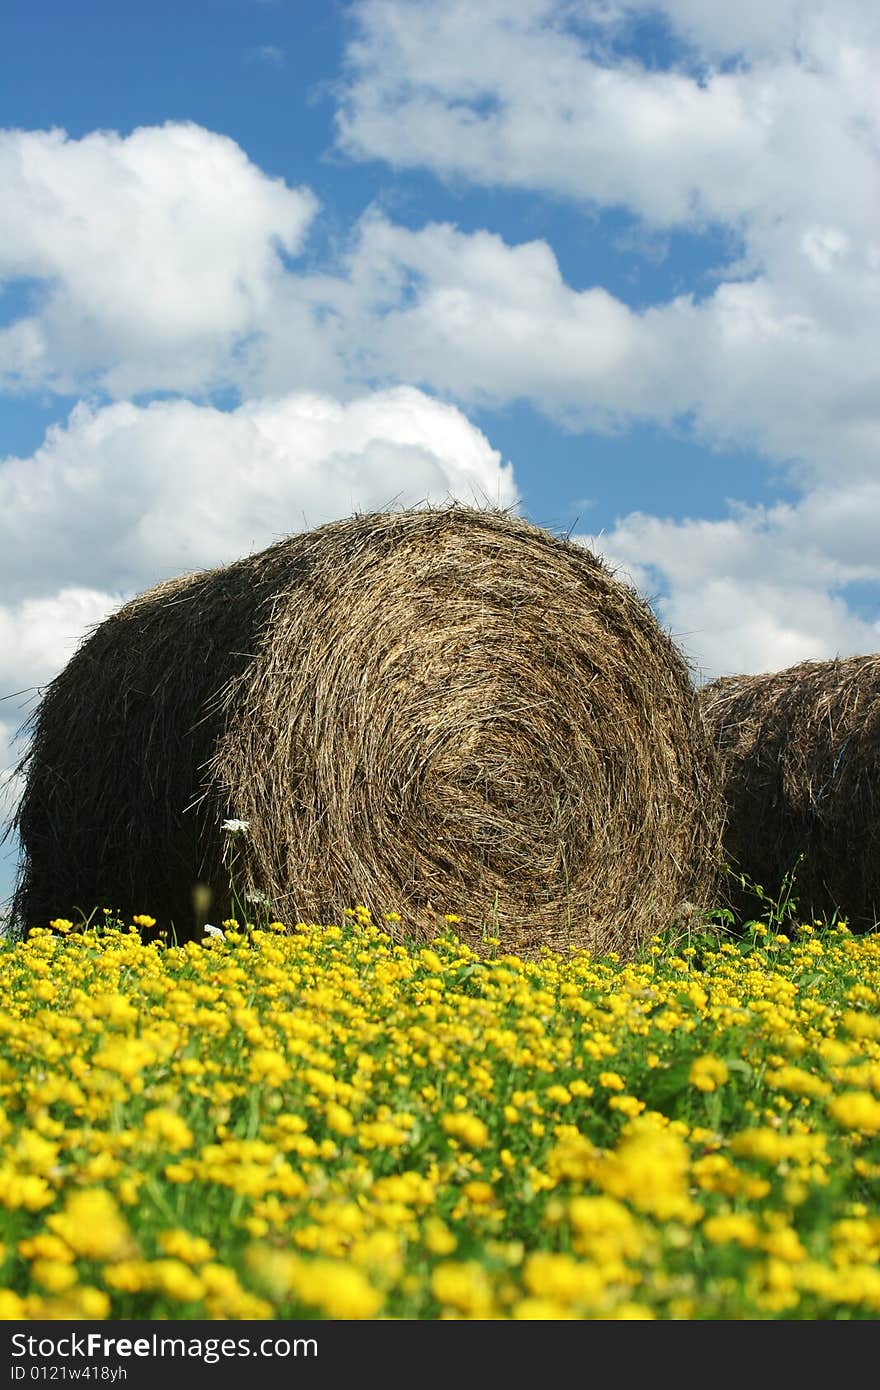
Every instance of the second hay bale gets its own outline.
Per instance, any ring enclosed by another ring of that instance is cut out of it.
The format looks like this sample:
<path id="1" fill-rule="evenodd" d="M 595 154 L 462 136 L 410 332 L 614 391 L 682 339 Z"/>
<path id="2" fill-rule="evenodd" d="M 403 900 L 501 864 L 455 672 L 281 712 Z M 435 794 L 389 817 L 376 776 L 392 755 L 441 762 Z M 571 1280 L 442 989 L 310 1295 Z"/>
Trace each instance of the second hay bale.
<path id="1" fill-rule="evenodd" d="M 401 930 L 428 940 L 449 911 L 461 916 L 461 935 L 477 948 L 494 931 L 508 952 L 586 946 L 628 954 L 688 904 L 710 903 L 717 881 L 720 808 L 715 766 L 685 662 L 643 601 L 587 550 L 505 513 L 453 507 L 358 516 L 293 536 L 227 567 L 169 581 L 143 594 L 97 627 L 49 688 L 35 719 L 18 827 L 25 854 L 14 909 L 29 924 L 98 903 L 173 920 L 182 936 L 192 930 L 190 896 L 194 879 L 206 881 L 215 894 L 214 920 L 229 907 L 221 825 L 230 816 L 248 821 L 236 872 L 286 920 L 332 921 L 354 902 L 403 916 Z"/>
<path id="2" fill-rule="evenodd" d="M 873 927 L 880 914 L 880 654 L 833 660 L 804 662 L 774 673 L 722 677 L 702 688 L 700 699 L 720 757 L 726 805 L 725 852 L 733 868 L 776 898 L 794 870 L 793 892 L 802 915 L 829 918 L 840 912 L 853 927 Z M 739 915 L 753 915 L 762 908 L 755 893 L 731 879 L 728 898 Z"/>

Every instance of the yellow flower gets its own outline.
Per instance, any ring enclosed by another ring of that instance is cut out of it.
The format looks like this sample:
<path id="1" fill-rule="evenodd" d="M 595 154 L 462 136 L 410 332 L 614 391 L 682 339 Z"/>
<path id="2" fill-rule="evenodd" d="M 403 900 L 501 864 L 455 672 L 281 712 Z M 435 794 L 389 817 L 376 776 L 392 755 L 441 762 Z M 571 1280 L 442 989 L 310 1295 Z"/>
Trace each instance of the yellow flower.
<path id="1" fill-rule="evenodd" d="M 276 1087 L 281 1085 L 291 1077 L 293 1073 L 291 1067 L 284 1057 L 278 1053 L 269 1049 L 258 1048 L 250 1054 L 248 1073 L 248 1079 L 254 1083 L 266 1082 L 271 1086 Z"/>
<path id="2" fill-rule="evenodd" d="M 140 1189 L 145 1176 L 141 1174 L 126 1174 L 117 1185 L 116 1190 L 119 1200 L 125 1205 L 129 1206 L 133 1205 L 138 1201 Z"/>
<path id="3" fill-rule="evenodd" d="M 559 1084 L 552 1084 L 545 1092 L 547 1099 L 562 1105 L 568 1105 L 572 1098 L 572 1093 L 565 1087 Z"/>
<path id="4" fill-rule="evenodd" d="M 754 1217 L 745 1213 L 728 1213 L 707 1217 L 702 1224 L 701 1230 L 706 1239 L 715 1244 L 735 1243 L 745 1248 L 754 1248 L 758 1243 L 760 1236 L 760 1228 Z"/>
<path id="5" fill-rule="evenodd" d="M 43 1259 L 36 1259 L 31 1266 L 31 1274 L 36 1283 L 51 1293 L 59 1293 L 67 1290 L 77 1283 L 78 1276 L 75 1268 L 68 1262 Z"/>
<path id="6" fill-rule="evenodd" d="M 226 1297 L 232 1297 L 240 1293 L 241 1287 L 236 1272 L 226 1266 L 209 1260 L 199 1269 L 199 1276 L 207 1292 L 212 1295 Z"/>
<path id="7" fill-rule="evenodd" d="M 639 1222 L 624 1204 L 608 1196 L 585 1195 L 573 1198 L 568 1207 L 569 1217 L 574 1236 L 573 1244 L 578 1254 L 587 1255 L 600 1262 L 637 1257 L 645 1250 L 646 1238 Z"/>
<path id="8" fill-rule="evenodd" d="M 177 1113 L 167 1108 L 157 1107 L 147 1112 L 144 1118 L 144 1128 L 146 1133 L 162 1141 L 170 1151 L 176 1153 L 191 1147 L 193 1143 L 193 1135 L 188 1125 Z"/>
<path id="9" fill-rule="evenodd" d="M 24 1129 L 20 1133 L 11 1156 L 16 1165 L 35 1173 L 48 1174 L 58 1162 L 59 1145 L 48 1140 L 40 1134 L 30 1129 Z"/>
<path id="10" fill-rule="evenodd" d="M 657 1317 L 654 1311 L 645 1305 L 634 1301 L 624 1301 L 611 1310 L 607 1315 L 609 1319 L 618 1320 L 653 1320 Z"/>
<path id="11" fill-rule="evenodd" d="M 204 1237 L 195 1236 L 183 1229 L 176 1228 L 160 1232 L 158 1236 L 158 1244 L 165 1255 L 181 1260 L 191 1265 L 213 1260 L 214 1252 L 212 1245 Z"/>
<path id="12" fill-rule="evenodd" d="M 473 1204 L 479 1206 L 491 1204 L 494 1200 L 495 1195 L 491 1184 L 478 1180 L 474 1180 L 465 1183 L 462 1190 L 465 1197 Z"/>
<path id="13" fill-rule="evenodd" d="M 92 1061 L 95 1066 L 117 1074 L 125 1080 L 130 1081 L 141 1076 L 142 1071 L 156 1060 L 157 1055 L 154 1049 L 139 1038 L 113 1038 L 93 1054 Z"/>
<path id="14" fill-rule="evenodd" d="M 40 1259 L 54 1261 L 72 1262 L 74 1258 L 73 1252 L 67 1244 L 59 1236 L 43 1232 L 33 1237 L 25 1238 L 18 1242 L 18 1251 L 25 1259 Z"/>
<path id="15" fill-rule="evenodd" d="M 409 1140 L 409 1131 L 388 1121 L 375 1121 L 362 1123 L 358 1131 L 358 1140 L 361 1147 L 365 1149 L 386 1148 L 397 1148 Z"/>
<path id="16" fill-rule="evenodd" d="M 782 1226 L 770 1232 L 763 1238 L 762 1245 L 765 1251 L 776 1259 L 797 1263 L 807 1258 L 807 1253 L 796 1232 L 788 1226 Z"/>
<path id="17" fill-rule="evenodd" d="M 609 1098 L 609 1109 L 618 1111 L 629 1117 L 634 1117 L 645 1111 L 645 1103 L 633 1095 L 615 1095 Z"/>
<path id="18" fill-rule="evenodd" d="M 302 1303 L 318 1309 L 331 1317 L 346 1320 L 371 1319 L 378 1313 L 384 1301 L 382 1293 L 373 1287 L 361 1270 L 340 1261 L 319 1258 L 311 1259 L 263 1246 L 250 1246 L 245 1255 L 246 1265 L 279 1301 L 293 1296 Z"/>
<path id="19" fill-rule="evenodd" d="M 828 1094 L 832 1088 L 829 1082 L 801 1068 L 791 1065 L 768 1069 L 765 1073 L 765 1081 L 771 1088 L 797 1095 L 812 1097 L 822 1097 Z"/>
<path id="20" fill-rule="evenodd" d="M 485 1318 L 491 1311 L 493 1304 L 493 1294 L 487 1273 L 477 1261 L 462 1262 L 450 1262 L 437 1266 L 432 1273 L 431 1280 L 432 1292 L 439 1303 L 476 1318 Z"/>
<path id="21" fill-rule="evenodd" d="M 199 1302 L 204 1294 L 204 1286 L 201 1281 L 187 1265 L 178 1259 L 167 1258 L 154 1261 L 148 1265 L 149 1286 L 154 1290 L 183 1303 Z"/>
<path id="22" fill-rule="evenodd" d="M 841 1023 L 849 1035 L 857 1039 L 880 1039 L 880 1017 L 863 1011 L 848 1010 L 842 1016 Z"/>
<path id="23" fill-rule="evenodd" d="M 532 1297 L 519 1300 L 513 1307 L 511 1311 L 511 1317 L 516 1320 L 576 1320 L 579 1316 L 571 1308 L 559 1302 L 545 1298 Z"/>
<path id="24" fill-rule="evenodd" d="M 102 1189 L 93 1188 L 74 1191 L 67 1197 L 63 1212 L 48 1216 L 46 1223 L 78 1256 L 104 1261 L 122 1260 L 135 1253 L 135 1245 L 127 1224 L 111 1195 Z"/>
<path id="25" fill-rule="evenodd" d="M 843 1128 L 869 1135 L 880 1133 L 880 1100 L 876 1099 L 870 1092 L 853 1090 L 845 1092 L 829 1101 L 827 1109 L 832 1118 Z"/>
<path id="26" fill-rule="evenodd" d="M 725 1084 L 729 1078 L 729 1070 L 724 1061 L 710 1054 L 694 1059 L 691 1065 L 689 1073 L 689 1083 L 704 1092 L 713 1092 L 720 1086 Z"/>
<path id="27" fill-rule="evenodd" d="M 456 1247 L 457 1242 L 455 1237 L 444 1223 L 435 1217 L 430 1217 L 425 1221 L 424 1230 L 424 1243 L 429 1252 L 436 1255 L 443 1255 L 450 1254 Z"/>
<path id="28" fill-rule="evenodd" d="M 611 1071 L 606 1071 L 599 1074 L 599 1084 L 608 1090 L 621 1091 L 625 1091 L 626 1085 L 624 1080 L 618 1073 Z"/>
<path id="29" fill-rule="evenodd" d="M 730 1151 L 735 1155 L 759 1159 L 772 1163 L 779 1163 L 794 1159 L 801 1162 L 827 1162 L 826 1141 L 822 1133 L 798 1133 L 784 1134 L 771 1128 L 744 1129 L 730 1138 Z"/>
<path id="30" fill-rule="evenodd" d="M 582 1097 L 591 1097 L 594 1093 L 594 1088 L 580 1078 L 576 1078 L 570 1082 L 568 1088 L 573 1096 Z"/>
<path id="31" fill-rule="evenodd" d="M 564 1303 L 593 1303 L 602 1296 L 605 1286 L 605 1280 L 600 1269 L 594 1263 L 584 1263 L 566 1254 L 557 1254 L 546 1251 L 537 1251 L 529 1255 L 523 1267 L 523 1280 L 530 1294 Z"/>
<path id="32" fill-rule="evenodd" d="M 441 1119 L 441 1126 L 445 1133 L 459 1140 L 469 1148 L 483 1148 L 489 1143 L 489 1132 L 484 1122 L 479 1118 L 468 1112 L 444 1115 Z"/>
<path id="33" fill-rule="evenodd" d="M 55 1199 L 55 1193 L 44 1177 L 32 1174 L 24 1174 L 3 1167 L 0 1171 L 0 1205 L 10 1210 L 17 1210 L 23 1208 L 30 1211 L 36 1211 L 53 1203 Z"/>
<path id="34" fill-rule="evenodd" d="M 352 1114 L 347 1108 L 335 1102 L 329 1102 L 326 1107 L 325 1112 L 326 1123 L 331 1130 L 345 1137 L 354 1134 L 355 1126 Z"/>
<path id="35" fill-rule="evenodd" d="M 26 1303 L 19 1295 L 8 1289 L 0 1289 L 0 1320 L 7 1321 L 25 1320 L 28 1315 Z"/>
<path id="36" fill-rule="evenodd" d="M 556 1181 L 560 1179 L 591 1180 L 601 1153 L 590 1140 L 570 1126 L 571 1131 L 562 1135 L 557 1143 L 547 1156 L 546 1165 L 547 1172 L 551 1180 Z"/>
<path id="37" fill-rule="evenodd" d="M 117 1263 L 104 1271 L 104 1281 L 109 1289 L 113 1289 L 125 1294 L 137 1294 L 150 1288 L 150 1264 L 146 1259 L 121 1259 Z"/>
<path id="38" fill-rule="evenodd" d="M 394 1202 L 426 1208 L 432 1205 L 436 1199 L 437 1191 L 436 1184 L 414 1170 L 377 1179 L 372 1187 L 371 1196 L 377 1200 Z"/>
<path id="39" fill-rule="evenodd" d="M 661 1127 L 653 1118 L 645 1115 L 629 1122 L 616 1150 L 603 1156 L 596 1166 L 595 1181 L 609 1195 L 628 1201 L 639 1210 L 651 1213 L 662 1220 L 680 1219 L 689 1223 L 698 1219 L 702 1212 L 689 1198 L 689 1152 L 684 1140 L 670 1129 Z"/>

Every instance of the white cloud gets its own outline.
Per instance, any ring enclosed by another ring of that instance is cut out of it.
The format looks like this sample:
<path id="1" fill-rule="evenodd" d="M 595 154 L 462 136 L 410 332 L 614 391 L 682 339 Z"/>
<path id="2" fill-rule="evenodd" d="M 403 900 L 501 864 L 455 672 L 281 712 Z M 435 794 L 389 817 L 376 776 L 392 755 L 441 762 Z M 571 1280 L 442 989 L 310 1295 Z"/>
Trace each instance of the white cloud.
<path id="1" fill-rule="evenodd" d="M 376 214 L 365 217 L 346 269 L 362 319 L 361 350 L 373 371 L 394 376 L 405 374 L 465 401 L 503 402 L 525 396 L 552 414 L 579 416 L 581 423 L 601 424 L 620 409 L 631 410 L 634 384 L 623 372 L 648 374 L 661 363 L 652 361 L 652 344 L 638 316 L 600 287 L 577 293 L 566 286 L 551 248 L 542 240 L 510 247 L 497 235 L 483 231 L 466 235 L 450 225 L 433 224 L 416 231 L 407 230 Z"/>
<path id="2" fill-rule="evenodd" d="M 3 584 L 4 601 L 0 606 L 0 837 L 13 817 L 24 784 L 16 769 L 28 741 L 23 727 L 38 705 L 41 690 L 68 661 L 87 630 L 107 616 L 119 605 L 122 595 L 71 585 L 50 596 L 31 596 L 9 601 L 7 585 Z M 16 843 L 0 840 L 0 907 L 10 888 L 17 855 Z"/>
<path id="3" fill-rule="evenodd" d="M 764 269 L 747 277 L 740 269 L 700 303 L 686 295 L 637 313 L 599 285 L 577 291 L 565 283 L 551 247 L 538 240 L 513 247 L 488 230 L 467 234 L 440 223 L 409 230 L 368 209 L 336 265 L 296 273 L 278 252 L 298 249 L 315 206 L 312 195 L 266 178 L 231 141 L 187 124 L 137 130 L 127 138 L 101 132 L 73 142 L 59 133 L 0 133 L 0 172 L 7 176 L 12 212 L 0 241 L 0 274 L 42 284 L 31 311 L 0 330 L 0 376 L 9 387 L 83 390 L 97 383 L 113 395 L 161 390 L 199 394 L 225 382 L 248 398 L 307 390 L 347 397 L 372 385 L 408 381 L 468 403 L 525 400 L 578 429 L 620 427 L 635 419 L 687 421 L 698 437 L 722 446 L 748 444 L 775 458 L 823 469 L 871 470 L 880 440 L 880 401 L 875 364 L 879 359 L 880 246 L 867 171 L 846 153 L 861 137 L 853 123 L 832 178 L 825 165 L 822 127 L 815 173 L 805 174 L 806 150 L 791 149 L 785 170 L 764 150 L 744 179 L 758 180 L 767 210 L 741 222 Z M 615 132 L 599 123 L 605 167 L 630 167 L 614 151 Z M 497 12 L 490 6 L 461 23 L 488 23 Z M 401 14 L 426 18 L 433 10 L 407 5 Z M 546 31 L 567 53 L 573 36 Z M 837 129 L 850 107 L 829 115 L 828 128 Z M 743 178 L 720 180 L 742 193 Z M 513 24 L 503 33 L 511 43 L 521 31 Z M 656 75 L 631 69 L 646 84 Z"/>
<path id="4" fill-rule="evenodd" d="M 618 204 L 659 225 L 801 215 L 843 193 L 846 207 L 870 223 L 872 194 L 857 178 L 872 168 L 871 130 L 878 108 L 874 76 L 880 21 L 872 0 L 722 7 L 699 3 L 567 4 L 560 0 L 534 0 L 512 7 L 500 0 L 475 6 L 455 0 L 362 0 L 354 9 L 359 29 L 347 52 L 348 77 L 337 118 L 338 142 L 351 156 L 382 159 L 398 168 L 424 168 L 477 183 L 541 191 L 605 206 Z M 604 40 L 610 19 L 622 20 L 640 11 L 663 15 L 695 44 L 694 62 L 674 69 L 649 69 L 610 53 Z M 745 53 L 754 62 L 719 71 L 717 59 Z"/>
<path id="5" fill-rule="evenodd" d="M 424 381 L 478 399 L 481 391 L 501 401 L 521 394 L 570 423 L 593 426 L 609 419 L 688 417 L 698 437 L 723 446 L 749 445 L 775 459 L 863 473 L 875 466 L 880 436 L 880 230 L 876 221 L 880 180 L 880 12 L 871 0 L 804 0 L 722 7 L 684 0 L 564 4 L 557 0 L 467 5 L 458 0 L 362 0 L 338 120 L 339 142 L 351 155 L 571 200 L 576 205 L 621 206 L 654 228 L 726 229 L 737 259 L 719 268 L 717 290 L 699 301 L 689 294 L 636 315 L 598 287 L 577 293 L 563 284 L 549 247 L 509 248 L 483 232 L 470 239 L 427 228 L 417 232 L 367 223 L 359 259 L 389 260 L 388 283 L 408 290 L 378 331 L 392 362 L 412 360 Z M 649 12 L 660 14 L 694 46 L 679 68 L 655 71 L 614 53 L 606 39 L 617 25 Z M 415 296 L 401 272 L 417 275 Z"/>
<path id="6" fill-rule="evenodd" d="M 0 466 L 0 575 L 7 601 L 74 585 L 133 592 L 163 576 L 228 561 L 287 534 L 351 512 L 451 498 L 511 505 L 517 497 L 512 470 L 459 410 L 404 386 L 342 402 L 306 394 L 251 401 L 231 413 L 185 401 L 161 401 L 142 407 L 123 402 L 95 410 L 79 404 L 65 426 L 51 427 L 41 448 L 29 459 L 7 459 Z"/>
<path id="7" fill-rule="evenodd" d="M 31 312 L 0 333 L 0 381 L 9 387 L 45 384 L 71 393 L 90 381 L 116 397 L 156 388 L 185 392 L 227 382 L 234 373 L 235 354 L 264 320 L 285 270 L 282 255 L 298 253 L 317 205 L 308 189 L 292 189 L 255 168 L 234 141 L 191 124 L 169 123 L 161 127 L 141 127 L 126 137 L 102 130 L 73 141 L 62 131 L 0 131 L 0 181 L 4 190 L 4 213 L 0 228 L 0 281 L 24 278 L 37 282 Z"/>
<path id="8" fill-rule="evenodd" d="M 89 626 L 102 620 L 121 600 L 122 595 L 78 586 L 69 586 L 50 596 L 31 596 L 0 606 L 0 694 L 15 699 L 18 691 L 32 692 L 48 681 L 72 654 L 83 634 Z M 27 704 L 27 694 L 21 699 Z"/>
<path id="9" fill-rule="evenodd" d="M 853 285 L 846 311 L 829 299 L 821 305 L 766 277 L 725 283 L 701 303 L 687 296 L 637 312 L 599 286 L 577 291 L 565 283 L 551 248 L 543 240 L 512 246 L 490 232 L 463 233 L 450 225 L 433 224 L 410 231 L 373 212 L 363 218 L 339 278 L 316 283 L 310 293 L 335 299 L 349 331 L 337 341 L 349 376 L 411 380 L 467 403 L 502 405 L 522 397 L 576 430 L 623 427 L 635 420 L 677 424 L 714 446 L 749 446 L 780 462 L 800 465 L 805 477 L 871 475 L 880 445 L 880 407 L 876 363 L 880 356 L 880 320 L 873 313 L 869 285 L 863 281 L 861 303 Z M 837 243 L 825 241 L 822 254 L 833 255 Z M 842 295 L 847 292 L 843 275 L 836 278 Z"/>
<path id="10" fill-rule="evenodd" d="M 602 0 L 607 13 L 606 23 L 621 25 L 640 15 L 662 13 L 675 33 L 698 52 L 716 61 L 736 56 L 753 61 L 796 53 L 806 57 L 822 51 L 832 37 L 843 33 L 853 41 L 865 42 L 877 37 L 880 28 L 877 9 L 872 0 L 740 0 L 736 5 L 710 4 L 702 0 L 609 0 Z M 581 7 L 586 11 L 596 8 L 587 0 Z"/>
<path id="11" fill-rule="evenodd" d="M 880 483 L 870 482 L 848 488 L 819 488 L 796 505 L 786 504 L 770 508 L 737 506 L 725 521 L 667 520 L 635 513 L 624 518 L 595 544 L 643 594 L 662 594 L 658 606 L 664 621 L 704 678 L 735 671 L 750 672 L 780 669 L 797 661 L 877 651 L 880 641 L 880 622 L 864 622 L 846 604 L 846 585 L 880 579 L 880 563 L 875 540 L 880 523 Z"/>

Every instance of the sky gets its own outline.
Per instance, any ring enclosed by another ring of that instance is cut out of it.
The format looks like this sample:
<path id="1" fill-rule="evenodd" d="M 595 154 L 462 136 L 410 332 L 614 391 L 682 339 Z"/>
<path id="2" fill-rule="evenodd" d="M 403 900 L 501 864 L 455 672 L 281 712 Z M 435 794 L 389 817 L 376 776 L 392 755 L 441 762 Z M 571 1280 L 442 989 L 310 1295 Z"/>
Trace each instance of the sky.
<path id="1" fill-rule="evenodd" d="M 15 770 L 40 693 L 95 623 L 159 579 L 236 559 L 287 535 L 357 511 L 453 500 L 510 507 L 533 522 L 586 543 L 641 593 L 686 656 L 696 681 L 880 649 L 880 9 L 874 0 L 659 0 L 152 0 L 148 6 L 101 0 L 5 0 L 0 66 L 0 781 L 6 822 L 22 786 Z M 11 892 L 18 852 L 14 838 L 0 849 L 0 902 Z"/>

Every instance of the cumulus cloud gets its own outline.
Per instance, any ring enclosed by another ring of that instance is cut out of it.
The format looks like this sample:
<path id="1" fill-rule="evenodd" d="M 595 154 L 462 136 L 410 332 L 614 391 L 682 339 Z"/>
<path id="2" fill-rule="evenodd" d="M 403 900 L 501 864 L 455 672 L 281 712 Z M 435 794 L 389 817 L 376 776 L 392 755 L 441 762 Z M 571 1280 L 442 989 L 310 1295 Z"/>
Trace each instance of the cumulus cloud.
<path id="1" fill-rule="evenodd" d="M 648 73 L 633 62 L 610 65 L 596 59 L 580 35 L 562 27 L 566 7 L 551 0 L 514 7 L 502 4 L 465 5 L 453 0 L 432 4 L 370 0 L 356 8 L 361 30 L 348 49 L 349 80 L 337 117 L 338 145 L 353 158 L 379 158 L 398 168 L 428 168 L 441 175 L 479 184 L 534 189 L 595 204 L 628 206 L 655 223 L 671 225 L 741 208 L 763 145 L 762 112 L 751 110 L 734 75 L 718 74 L 702 85 L 689 75 L 671 71 Z"/>
<path id="2" fill-rule="evenodd" d="M 735 6 L 705 4 L 703 0 L 618 0 L 602 0 L 603 26 L 620 29 L 644 14 L 665 16 L 671 30 L 695 51 L 717 62 L 734 57 L 752 61 L 791 55 L 811 56 L 823 50 L 830 36 L 844 34 L 853 42 L 870 41 L 880 35 L 880 18 L 872 0 L 742 0 Z M 586 0 L 579 12 L 595 12 L 597 7 Z"/>
<path id="3" fill-rule="evenodd" d="M 432 224 L 415 231 L 397 226 L 378 213 L 365 216 L 345 271 L 356 292 L 359 310 L 370 322 L 368 358 L 374 371 L 394 375 L 408 371 L 410 376 L 465 401 L 497 404 L 526 397 L 549 413 L 577 417 L 580 424 L 600 424 L 622 409 L 631 410 L 634 383 L 622 371 L 650 375 L 652 346 L 640 318 L 600 287 L 578 293 L 565 284 L 552 250 L 543 240 L 511 246 L 493 232 L 462 233 L 451 225 Z"/>
<path id="4" fill-rule="evenodd" d="M 27 744 L 25 724 L 38 705 L 41 690 L 71 657 L 84 634 L 94 624 L 101 621 L 118 606 L 122 595 L 73 585 L 48 596 L 32 596 L 10 601 L 7 584 L 3 584 L 4 601 L 0 606 L 0 837 L 13 815 L 24 786 L 16 768 Z M 0 908 L 11 882 L 17 856 L 17 845 L 0 841 Z"/>
<path id="5" fill-rule="evenodd" d="M 142 127 L 127 136 L 101 130 L 74 141 L 62 131 L 0 131 L 0 179 L 5 193 L 0 226 L 0 282 L 23 279 L 32 283 L 30 310 L 0 332 L 0 385 L 20 389 L 44 385 L 71 394 L 89 383 L 116 397 L 164 389 L 184 393 L 226 384 L 233 378 L 236 357 L 267 315 L 284 272 L 284 257 L 297 254 L 318 205 L 310 190 L 293 189 L 259 171 L 232 140 L 191 124 L 169 123 L 161 127 Z"/>
<path id="6" fill-rule="evenodd" d="M 869 0 L 815 0 L 724 9 L 681 0 L 646 0 L 634 4 L 532 0 L 514 7 L 497 0 L 474 6 L 451 0 L 363 0 L 354 8 L 358 30 L 347 51 L 347 77 L 337 118 L 338 144 L 353 157 L 381 159 L 399 168 L 418 167 L 488 185 L 516 187 L 627 208 L 655 224 L 671 225 L 789 213 L 804 216 L 838 189 L 852 212 L 870 218 L 871 195 L 856 177 L 872 168 L 871 132 L 877 113 L 873 59 L 880 41 L 880 19 Z M 661 17 L 693 44 L 689 62 L 651 69 L 608 48 L 607 33 L 642 12 Z M 718 64 L 731 56 L 744 60 L 731 70 Z"/>
<path id="7" fill-rule="evenodd" d="M 125 401 L 98 409 L 78 404 L 66 424 L 50 428 L 40 449 L 30 459 L 7 459 L 0 466 L 0 569 L 6 599 L 55 594 L 64 584 L 135 592 L 163 576 L 222 563 L 269 544 L 278 537 L 355 511 L 454 499 L 511 506 L 518 500 L 512 469 L 459 410 L 408 387 L 396 387 L 343 402 L 305 393 L 250 401 L 230 413 L 188 401 L 158 401 L 142 407 Z"/>
<path id="8" fill-rule="evenodd" d="M 880 622 L 869 622 L 857 616 L 847 602 L 847 585 L 880 580 L 880 564 L 875 539 L 880 521 L 880 483 L 866 482 L 848 489 L 818 488 L 798 503 L 768 507 L 734 506 L 724 521 L 662 519 L 634 512 L 595 542 L 609 561 L 643 593 L 662 594 L 658 606 L 661 616 L 691 660 L 699 680 L 734 671 L 776 670 L 798 661 L 872 652 L 880 645 Z"/>
<path id="9" fill-rule="evenodd" d="M 121 595 L 79 586 L 69 586 L 48 597 L 33 596 L 0 606 L 0 694 L 15 699 L 21 690 L 26 695 L 46 683 L 72 654 L 78 641 L 89 626 L 102 620 L 120 601 Z"/>
<path id="10" fill-rule="evenodd" d="M 775 460 L 800 467 L 803 477 L 871 475 L 880 445 L 880 392 L 876 376 L 880 337 L 869 299 L 857 304 L 854 285 L 847 310 L 828 304 L 826 313 L 767 277 L 725 283 L 699 303 L 688 295 L 637 311 L 599 286 L 577 291 L 565 283 L 552 249 L 542 240 L 512 246 L 490 231 L 464 233 L 449 224 L 430 224 L 412 231 L 372 212 L 363 218 L 335 285 L 348 328 L 349 371 L 383 379 L 407 378 L 469 404 L 501 405 L 522 398 L 571 429 L 620 429 L 637 420 L 676 425 L 716 447 L 752 447 Z"/>
<path id="11" fill-rule="evenodd" d="M 95 387 L 118 396 L 164 391 L 205 396 L 224 383 L 245 398 L 307 390 L 349 397 L 369 386 L 407 381 L 469 404 L 526 400 L 572 429 L 620 428 L 634 420 L 678 421 L 712 444 L 754 447 L 773 458 L 820 467 L 871 470 L 880 438 L 877 299 L 880 294 L 880 252 L 867 167 L 846 155 L 864 135 L 853 120 L 834 177 L 801 148 L 786 150 L 786 175 L 767 149 L 747 157 L 748 175 L 720 179 L 739 196 L 750 178 L 759 212 L 738 219 L 753 259 L 760 251 L 761 271 L 739 267 L 700 301 L 689 294 L 636 311 L 599 285 L 577 290 L 565 283 L 552 248 L 540 240 L 513 246 L 489 230 L 464 233 L 445 223 L 407 229 L 369 208 L 352 230 L 346 250 L 322 269 L 293 263 L 316 207 L 314 196 L 265 177 L 231 141 L 189 124 L 140 129 L 125 138 L 103 131 L 72 142 L 60 132 L 0 133 L 0 170 L 12 192 L 0 241 L 0 276 L 31 285 L 31 308 L 0 329 L 0 382 L 19 390 L 50 386 L 73 393 Z M 603 168 L 630 168 L 602 123 Z M 441 25 L 450 7 L 407 6 L 399 12 Z M 534 0 L 502 33 L 510 43 L 529 13 L 546 19 L 549 7 Z M 460 24 L 501 22 L 491 6 L 468 9 Z M 457 49 L 448 62 L 453 73 L 470 59 Z M 547 30 L 550 43 L 574 44 L 573 36 Z M 846 112 L 833 111 L 824 124 L 836 130 Z M 652 83 L 657 75 L 634 69 L 639 81 Z M 548 69 L 541 85 L 556 90 Z"/>
<path id="12" fill-rule="evenodd" d="M 720 8 L 683 0 L 564 4 L 559 0 L 532 0 L 513 8 L 496 0 L 474 7 L 455 0 L 362 0 L 338 117 L 338 142 L 350 155 L 568 199 L 576 206 L 622 207 L 653 228 L 726 229 L 733 257 L 718 267 L 717 289 L 699 299 L 691 293 L 636 314 L 597 287 L 579 293 L 562 285 L 550 247 L 509 248 L 482 233 L 440 253 L 438 231 L 367 227 L 363 246 L 378 258 L 383 251 L 420 276 L 416 299 L 391 321 L 431 380 L 461 391 L 456 371 L 500 397 L 522 394 L 558 415 L 593 426 L 604 416 L 688 419 L 698 436 L 724 446 L 749 445 L 776 459 L 860 470 L 872 467 L 880 440 L 878 187 L 880 12 L 865 0 L 803 0 Z M 608 34 L 648 13 L 662 16 L 689 46 L 681 63 L 651 69 L 610 47 Z M 487 360 L 467 350 L 480 328 L 510 332 Z"/>

